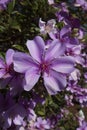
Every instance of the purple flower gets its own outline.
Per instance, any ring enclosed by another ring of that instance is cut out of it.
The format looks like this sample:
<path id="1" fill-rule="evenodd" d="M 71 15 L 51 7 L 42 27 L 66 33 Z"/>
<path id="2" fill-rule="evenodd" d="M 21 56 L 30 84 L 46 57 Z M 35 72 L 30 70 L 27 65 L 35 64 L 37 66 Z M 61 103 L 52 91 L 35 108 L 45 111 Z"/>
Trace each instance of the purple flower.
<path id="1" fill-rule="evenodd" d="M 6 59 L 5 57 L 6 63 L 1 57 L 0 60 L 0 78 L 7 77 L 9 77 L 10 76 L 12 71 L 11 70 L 12 68 L 12 64 L 13 60 L 14 50 L 10 49 L 6 52 Z"/>
<path id="2" fill-rule="evenodd" d="M 55 128 L 55 127 L 61 119 L 62 117 L 61 118 L 61 113 L 58 115 L 51 115 L 51 118 L 50 116 L 49 121 L 51 128 Z M 59 129 L 58 128 L 58 130 L 59 130 Z"/>
<path id="3" fill-rule="evenodd" d="M 23 80 L 23 75 L 20 74 L 14 71 L 13 62 L 13 56 L 15 52 L 13 51 L 15 50 L 9 49 L 6 53 L 5 62 L 1 57 L 0 60 L 0 79 L 1 77 L 0 85 L 2 88 L 6 86 L 6 85 L 10 85 L 10 89 L 13 95 L 19 93 L 23 90 L 22 88 Z M 21 91 L 20 90 L 21 87 Z"/>
<path id="4" fill-rule="evenodd" d="M 21 105 L 24 105 L 22 106 L 26 109 L 27 115 L 27 121 L 31 122 L 29 121 L 35 121 L 36 119 L 36 115 L 33 109 L 34 109 L 36 105 L 34 101 L 33 101 L 31 98 L 29 102 L 29 99 L 25 99 L 27 100 L 23 99 L 20 101 Z"/>
<path id="5" fill-rule="evenodd" d="M 75 28 L 80 28 L 80 20 L 78 18 L 74 18 L 72 15 L 65 11 L 62 10 L 58 12 L 57 11 L 56 16 L 59 22 L 63 21 L 65 25 L 67 25 L 71 27 L 72 29 Z"/>
<path id="6" fill-rule="evenodd" d="M 62 10 L 63 12 L 67 12 L 68 13 L 69 12 L 68 7 L 66 2 L 62 2 L 58 4 L 56 2 L 54 7 L 57 7 L 60 13 Z"/>
<path id="7" fill-rule="evenodd" d="M 0 96 L 0 119 L 2 117 L 3 124 L 3 128 L 5 129 L 9 128 L 12 124 L 13 123 L 16 125 L 21 125 L 23 122 L 23 120 L 26 115 L 26 111 L 23 106 L 18 103 L 15 103 L 15 101 L 11 95 L 9 94 L 11 93 L 7 93 L 4 97 L 1 93 Z"/>
<path id="8" fill-rule="evenodd" d="M 6 9 L 7 5 L 7 3 L 8 3 L 12 0 L 0 0 L 0 10 L 2 10 Z"/>
<path id="9" fill-rule="evenodd" d="M 80 7 L 80 6 L 85 10 L 87 10 L 87 1 L 85 0 L 76 0 L 75 6 Z"/>
<path id="10" fill-rule="evenodd" d="M 25 116 L 26 118 L 26 111 L 22 105 L 16 103 L 15 105 L 11 106 L 8 110 L 3 113 L 4 122 L 4 126 L 5 128 L 9 128 L 12 124 L 12 123 L 16 125 L 22 125 L 23 124 L 23 120 Z"/>
<path id="11" fill-rule="evenodd" d="M 73 97 L 72 95 L 65 95 L 65 99 L 67 106 L 73 106 L 75 104 L 72 103 Z"/>
<path id="12" fill-rule="evenodd" d="M 77 82 L 68 82 L 68 88 L 67 86 L 66 90 L 71 92 L 74 96 L 73 97 L 82 107 L 87 106 L 87 89 L 85 88 L 80 88 L 82 87 L 78 85 Z"/>
<path id="13" fill-rule="evenodd" d="M 39 23 L 40 31 L 41 34 L 45 34 L 48 33 L 48 34 L 52 32 L 55 33 L 56 31 L 55 25 L 56 23 L 55 19 L 50 19 L 52 20 L 47 21 L 47 25 L 46 22 L 42 21 L 40 17 Z"/>
<path id="14" fill-rule="evenodd" d="M 75 130 L 87 130 L 87 122 L 83 122 L 82 126 L 81 126 Z"/>
<path id="15" fill-rule="evenodd" d="M 7 111 L 9 109 L 11 109 L 9 108 L 15 104 L 14 100 L 13 100 L 11 95 L 8 93 L 5 95 L 5 98 L 1 93 L 0 96 L 0 115 L 4 115 L 2 114 L 6 112 L 4 111 Z"/>
<path id="16" fill-rule="evenodd" d="M 65 74 L 67 74 L 71 73 L 74 69 L 74 59 L 72 57 L 68 56 L 60 56 L 64 54 L 64 49 L 62 45 L 56 40 L 54 40 L 51 44 L 51 46 L 47 49 L 45 48 L 45 44 L 43 40 L 40 36 L 36 36 L 34 40 L 28 40 L 27 42 L 27 46 L 29 50 L 30 54 L 30 55 L 23 53 L 19 52 L 15 53 L 14 58 L 14 67 L 16 71 L 21 73 L 25 73 L 25 75 L 26 85 L 24 85 L 24 89 L 27 91 L 31 90 L 33 87 L 38 81 L 41 75 L 44 81 L 44 84 L 47 90 L 50 94 L 54 94 L 56 93 L 65 87 L 67 83 L 66 82 L 66 78 Z"/>
<path id="17" fill-rule="evenodd" d="M 8 129 L 9 130 L 24 130 L 26 129 L 21 129 L 20 126 L 19 126 L 12 124 L 13 125 L 9 128 Z M 3 130 L 8 130 L 6 129 L 8 128 L 4 128 Z"/>
<path id="18" fill-rule="evenodd" d="M 71 56 L 75 58 L 76 63 L 81 64 L 83 65 L 84 63 L 84 58 L 82 56 L 84 55 L 81 54 L 82 46 L 80 45 L 74 45 L 72 46 L 68 44 L 68 47 L 66 49 L 65 54 Z"/>
<path id="19" fill-rule="evenodd" d="M 41 118 L 42 117 L 38 117 L 36 123 L 35 121 L 35 126 L 40 130 L 50 129 L 50 126 L 49 121 L 46 120 Z"/>
<path id="20" fill-rule="evenodd" d="M 49 34 L 50 38 L 54 40 L 54 39 L 58 39 L 59 41 L 59 43 L 60 41 L 62 45 L 63 44 L 67 47 L 71 47 L 79 44 L 79 42 L 77 38 L 75 37 L 71 37 L 72 31 L 70 26 L 66 25 L 60 30 L 55 31 L 57 32 L 50 32 Z"/>

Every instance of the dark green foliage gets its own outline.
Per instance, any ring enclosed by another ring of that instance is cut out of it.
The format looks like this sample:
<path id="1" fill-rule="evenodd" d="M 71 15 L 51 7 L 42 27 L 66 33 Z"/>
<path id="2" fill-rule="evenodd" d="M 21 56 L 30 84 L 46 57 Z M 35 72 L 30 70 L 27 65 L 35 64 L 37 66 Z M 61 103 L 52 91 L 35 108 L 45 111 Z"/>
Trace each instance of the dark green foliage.
<path id="1" fill-rule="evenodd" d="M 38 25 L 40 17 L 41 18 L 46 21 L 49 19 L 53 18 L 55 17 L 54 13 L 54 9 L 50 6 L 48 6 L 47 0 L 29 0 L 24 1 L 22 0 L 21 1 L 13 0 L 12 2 L 8 4 L 8 6 L 7 10 L 0 12 L 0 51 L 5 51 L 9 48 L 13 48 L 12 47 L 17 49 L 17 45 L 19 50 L 19 45 L 25 46 L 25 43 L 27 39 L 31 39 L 35 37 L 35 36 L 39 34 L 39 30 Z"/>

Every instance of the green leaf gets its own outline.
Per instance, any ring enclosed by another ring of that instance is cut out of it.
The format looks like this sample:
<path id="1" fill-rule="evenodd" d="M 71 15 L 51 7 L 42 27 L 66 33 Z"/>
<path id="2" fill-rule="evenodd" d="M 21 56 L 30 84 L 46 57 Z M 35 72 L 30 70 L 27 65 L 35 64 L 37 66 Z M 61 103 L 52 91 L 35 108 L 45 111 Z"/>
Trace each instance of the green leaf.
<path id="1" fill-rule="evenodd" d="M 17 50 L 25 52 L 23 51 L 25 51 L 23 46 L 19 45 L 13 45 L 13 48 L 17 49 Z"/>
<path id="2" fill-rule="evenodd" d="M 3 32 L 5 29 L 5 27 L 0 25 L 0 32 Z"/>
<path id="3" fill-rule="evenodd" d="M 15 0 L 11 0 L 13 1 L 8 4 L 8 9 L 7 10 L 9 14 L 11 14 L 14 8 L 15 4 Z"/>
<path id="4" fill-rule="evenodd" d="M 21 31 L 21 29 L 19 25 L 15 25 L 17 26 L 13 26 L 10 28 L 18 30 L 20 33 Z"/>
<path id="5" fill-rule="evenodd" d="M 20 33 L 21 31 L 21 29 L 19 24 L 15 19 L 11 19 L 9 20 L 10 28 L 18 30 Z"/>
<path id="6" fill-rule="evenodd" d="M 38 115 L 43 116 L 45 115 L 44 111 L 38 111 L 38 113 L 37 111 Z"/>

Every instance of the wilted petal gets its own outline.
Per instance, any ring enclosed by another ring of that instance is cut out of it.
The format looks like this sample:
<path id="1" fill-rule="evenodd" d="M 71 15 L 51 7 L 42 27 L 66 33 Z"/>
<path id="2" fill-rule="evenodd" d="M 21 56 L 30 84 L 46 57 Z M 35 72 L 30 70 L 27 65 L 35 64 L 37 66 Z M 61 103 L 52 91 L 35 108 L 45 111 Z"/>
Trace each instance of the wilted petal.
<path id="1" fill-rule="evenodd" d="M 39 27 L 42 28 L 43 27 L 44 29 L 46 22 L 42 21 L 41 17 L 39 20 Z"/>
<path id="2" fill-rule="evenodd" d="M 42 21 L 41 17 L 39 20 L 39 22 L 40 32 L 43 34 L 47 33 L 45 31 L 45 26 L 46 22 Z"/>
<path id="3" fill-rule="evenodd" d="M 48 0 L 49 5 L 50 5 L 54 4 L 54 0 Z"/>
<path id="4" fill-rule="evenodd" d="M 40 75 L 36 69 L 34 68 L 32 68 L 26 72 L 25 76 L 26 84 L 24 86 L 24 90 L 28 91 L 31 90 L 38 81 L 40 77 Z"/>
<path id="5" fill-rule="evenodd" d="M 47 75 L 45 72 L 43 79 L 44 77 L 44 84 L 48 92 L 48 93 L 52 95 L 57 93 L 57 92 L 62 90 L 66 85 L 66 77 L 65 76 L 61 74 L 56 72 L 57 71 L 52 71 L 51 70 L 50 75 Z"/>
<path id="6" fill-rule="evenodd" d="M 48 20 L 47 25 L 48 26 L 52 28 L 54 28 L 56 23 L 56 20 L 54 19 L 50 19 L 52 20 Z"/>
<path id="7" fill-rule="evenodd" d="M 35 40 L 28 40 L 26 44 L 32 57 L 39 62 L 41 62 L 43 54 L 45 48 L 45 44 L 43 40 L 40 36 L 37 36 L 33 39 Z"/>
<path id="8" fill-rule="evenodd" d="M 65 48 L 64 44 L 61 44 L 58 40 L 54 40 L 51 44 L 51 46 L 47 49 L 45 57 L 45 60 L 49 60 L 50 58 L 50 60 L 55 58 L 59 57 L 59 56 L 64 54 Z"/>
<path id="9" fill-rule="evenodd" d="M 6 52 L 6 62 L 8 66 L 13 63 L 13 60 L 14 50 L 10 49 Z"/>
<path id="10" fill-rule="evenodd" d="M 16 52 L 13 57 L 13 59 L 14 67 L 15 71 L 23 73 L 27 71 L 25 70 L 27 70 L 32 66 L 36 66 L 37 65 L 29 55 L 24 53 L 18 52 Z"/>
<path id="11" fill-rule="evenodd" d="M 67 74 L 72 72 L 75 68 L 74 67 L 75 62 L 74 58 L 71 57 L 71 56 L 67 56 L 65 57 L 61 57 L 54 60 L 52 64 L 52 69 L 58 72 Z"/>

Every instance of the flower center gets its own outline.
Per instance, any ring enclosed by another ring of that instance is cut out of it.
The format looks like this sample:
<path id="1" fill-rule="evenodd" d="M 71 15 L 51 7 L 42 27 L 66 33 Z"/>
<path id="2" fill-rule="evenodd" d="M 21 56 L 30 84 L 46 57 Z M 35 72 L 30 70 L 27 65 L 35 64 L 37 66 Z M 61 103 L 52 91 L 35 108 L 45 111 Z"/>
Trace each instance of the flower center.
<path id="1" fill-rule="evenodd" d="M 16 76 L 20 73 L 14 71 L 13 64 L 12 64 L 8 66 L 7 65 L 6 72 L 8 73 L 12 76 L 16 75 L 14 76 Z"/>
<path id="2" fill-rule="evenodd" d="M 43 75 L 44 72 L 49 73 L 50 64 L 46 62 L 42 62 L 40 65 L 40 69 Z"/>
<path id="3" fill-rule="evenodd" d="M 59 40 L 63 43 L 66 41 L 64 40 L 66 39 L 62 38 Z"/>
<path id="4" fill-rule="evenodd" d="M 42 73 L 44 71 L 46 71 L 48 70 L 48 65 L 45 63 L 44 62 L 41 66 Z"/>
<path id="5" fill-rule="evenodd" d="M 13 68 L 13 64 L 9 65 L 6 69 L 7 73 L 13 73 L 14 72 Z"/>
<path id="6" fill-rule="evenodd" d="M 50 25 L 46 25 L 48 26 L 45 26 L 45 29 L 48 34 L 51 30 L 51 29 Z"/>

